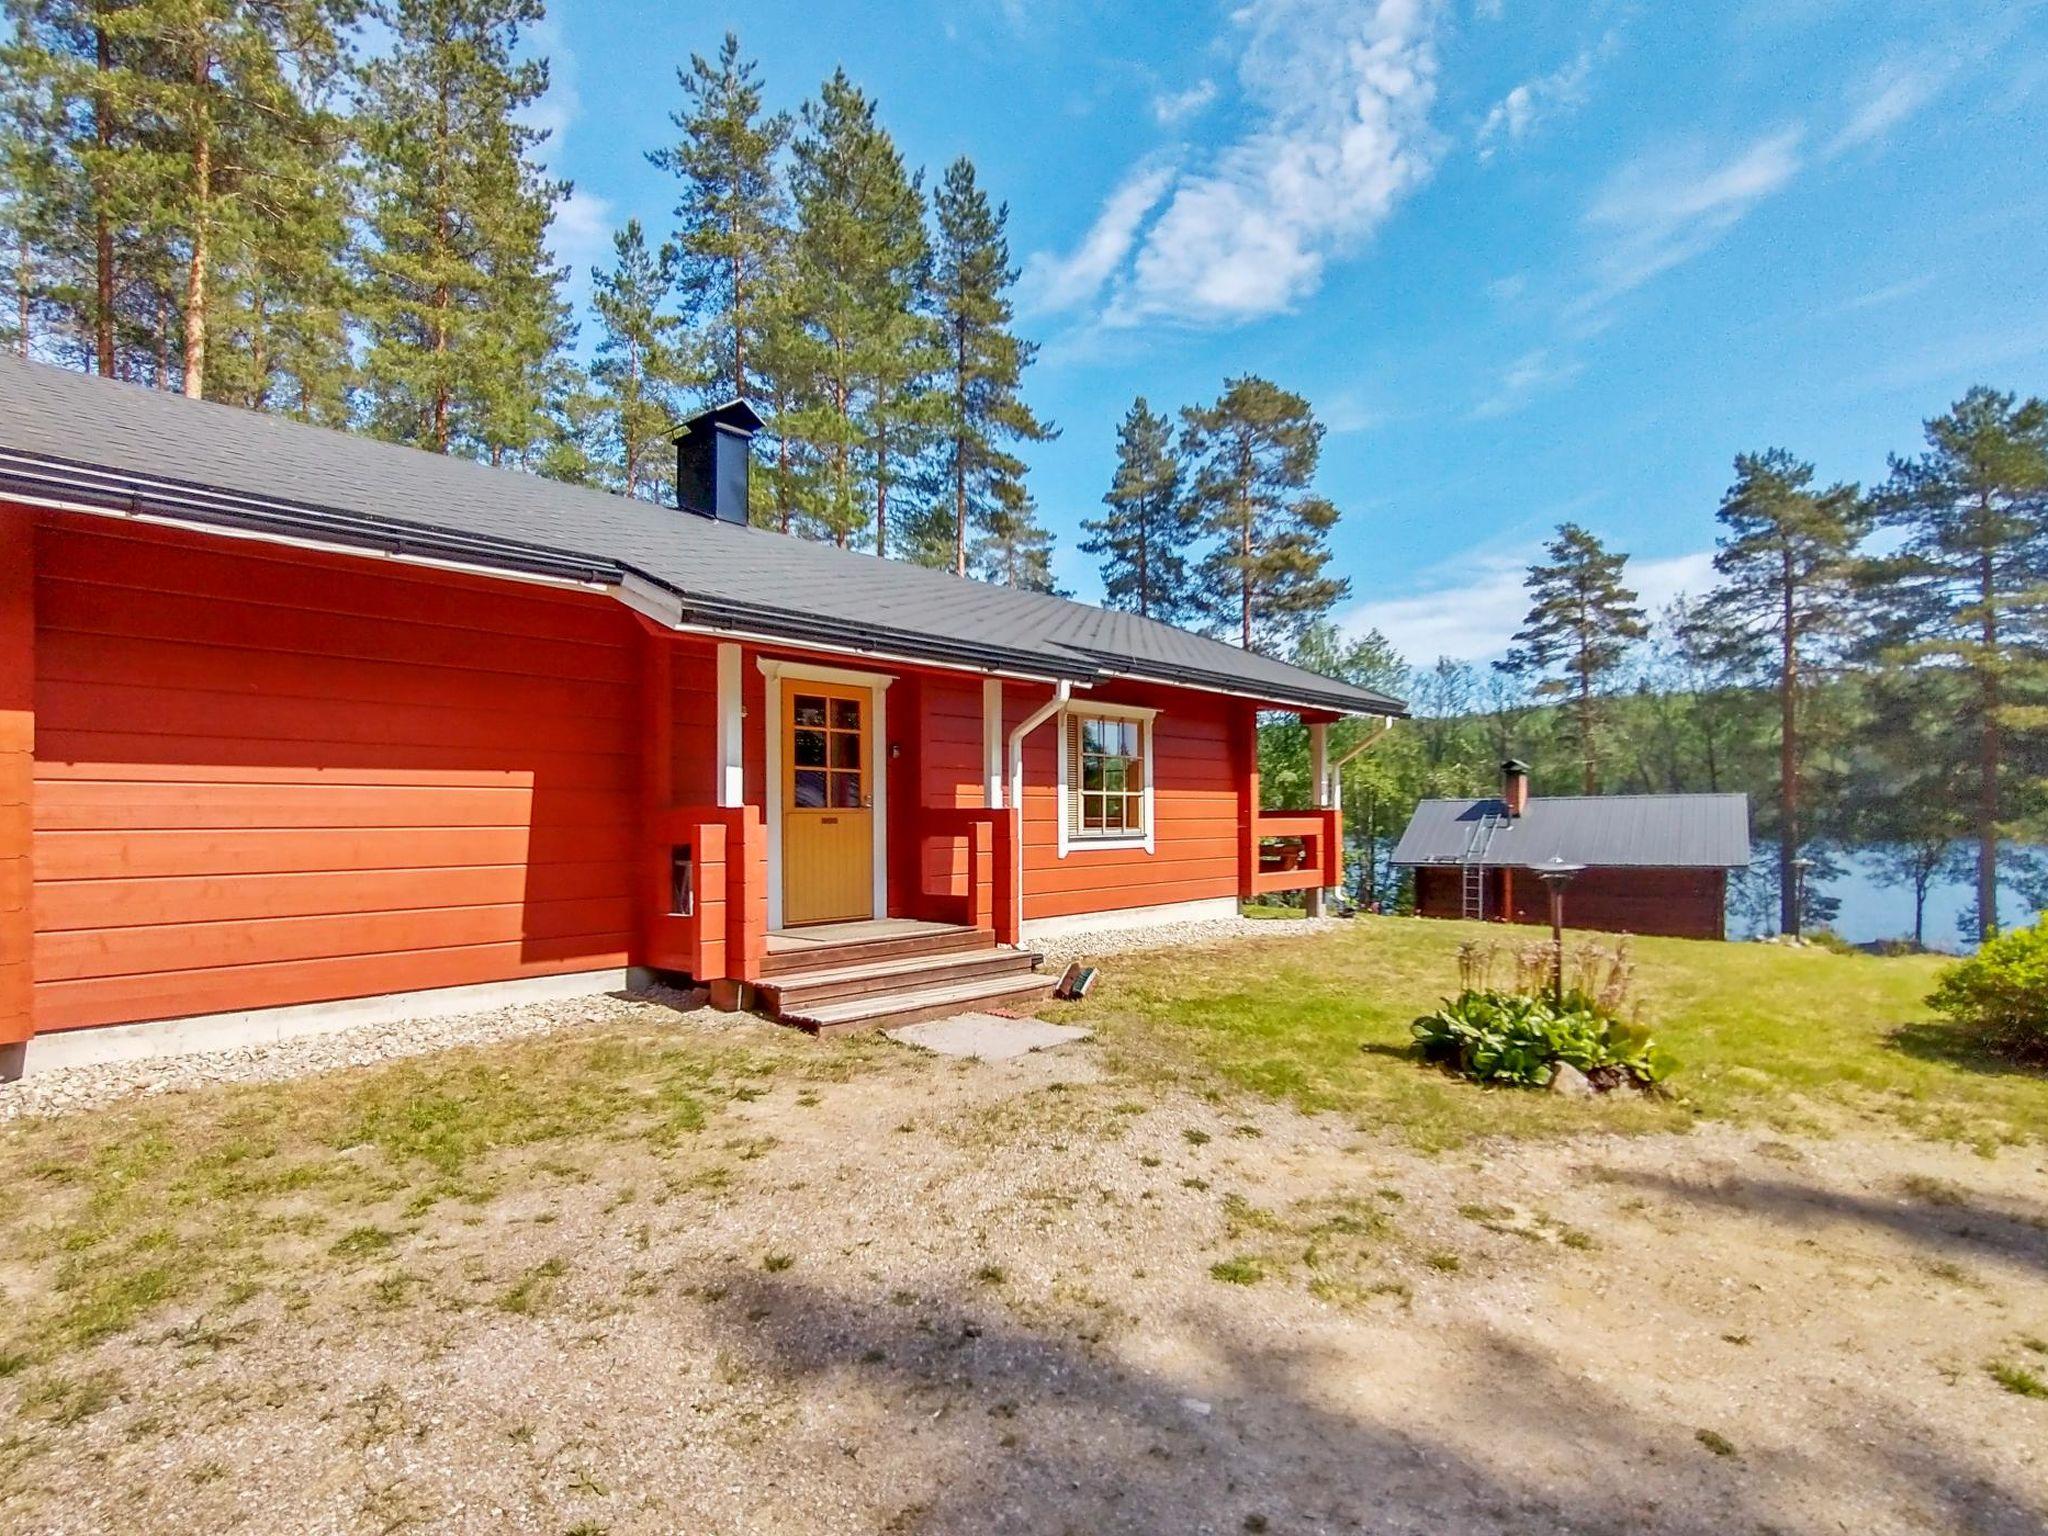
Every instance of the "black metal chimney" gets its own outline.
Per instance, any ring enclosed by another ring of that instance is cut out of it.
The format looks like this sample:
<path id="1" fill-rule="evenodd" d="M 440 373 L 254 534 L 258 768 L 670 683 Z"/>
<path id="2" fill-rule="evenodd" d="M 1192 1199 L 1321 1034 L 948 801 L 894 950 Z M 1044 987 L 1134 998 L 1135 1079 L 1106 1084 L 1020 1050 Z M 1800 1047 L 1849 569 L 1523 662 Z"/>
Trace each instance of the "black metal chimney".
<path id="1" fill-rule="evenodd" d="M 765 423 L 745 401 L 733 400 L 708 409 L 684 422 L 675 433 L 678 458 L 677 488 L 680 508 L 716 520 L 744 525 L 748 522 L 750 441 Z"/>

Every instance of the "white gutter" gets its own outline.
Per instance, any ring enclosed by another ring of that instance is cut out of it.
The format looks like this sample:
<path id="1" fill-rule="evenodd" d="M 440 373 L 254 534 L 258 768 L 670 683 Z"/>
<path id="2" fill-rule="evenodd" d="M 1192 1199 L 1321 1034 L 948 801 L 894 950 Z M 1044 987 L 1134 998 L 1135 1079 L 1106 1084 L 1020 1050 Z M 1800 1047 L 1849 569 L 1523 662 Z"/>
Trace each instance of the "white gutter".
<path id="1" fill-rule="evenodd" d="M 1341 808 L 1341 768 L 1374 746 L 1390 732 L 1396 722 L 1396 717 L 1386 716 L 1377 730 L 1346 752 L 1327 768 L 1327 786 L 1320 786 L 1324 797 L 1330 805 Z"/>
<path id="2" fill-rule="evenodd" d="M 1063 680 L 1057 683 L 1050 699 L 1022 721 L 1008 734 L 1009 792 L 1009 807 L 1015 811 L 1012 855 L 1014 911 L 1020 928 L 1023 920 L 1024 875 L 1024 847 L 1022 811 L 1023 787 L 1023 744 L 1026 737 L 1062 710 L 1072 697 L 1073 683 Z"/>

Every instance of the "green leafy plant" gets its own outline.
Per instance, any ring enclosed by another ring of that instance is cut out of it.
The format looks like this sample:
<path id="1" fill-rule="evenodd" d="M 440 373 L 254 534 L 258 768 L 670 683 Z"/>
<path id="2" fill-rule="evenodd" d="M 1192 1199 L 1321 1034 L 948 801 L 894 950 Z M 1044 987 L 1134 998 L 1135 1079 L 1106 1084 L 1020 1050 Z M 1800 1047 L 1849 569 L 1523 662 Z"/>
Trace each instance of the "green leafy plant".
<path id="1" fill-rule="evenodd" d="M 2015 930 L 1985 942 L 1975 955 L 1944 971 L 1928 1000 L 1929 1005 L 1978 1038 L 1984 1045 L 2008 1055 L 2035 1060 L 2048 1060 L 2048 913 L 2043 913 L 2033 926 Z"/>
<path id="2" fill-rule="evenodd" d="M 1597 1088 L 1608 1089 L 1627 1081 L 1646 1086 L 1662 1081 L 1676 1065 L 1642 1026 L 1605 1013 L 1592 998 L 1580 992 L 1567 993 L 1561 1006 L 1546 997 L 1496 990 L 1466 990 L 1434 1012 L 1415 1020 L 1410 1028 L 1425 1058 L 1446 1064 L 1473 1080 L 1544 1088 L 1563 1062 L 1586 1074 Z"/>

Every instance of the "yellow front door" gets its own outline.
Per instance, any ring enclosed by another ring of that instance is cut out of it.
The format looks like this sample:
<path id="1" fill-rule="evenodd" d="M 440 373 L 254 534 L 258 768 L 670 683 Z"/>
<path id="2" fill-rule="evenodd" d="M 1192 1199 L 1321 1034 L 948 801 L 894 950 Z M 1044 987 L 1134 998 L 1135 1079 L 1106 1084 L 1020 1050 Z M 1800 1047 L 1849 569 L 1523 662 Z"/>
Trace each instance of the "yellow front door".
<path id="1" fill-rule="evenodd" d="M 786 926 L 871 918 L 873 914 L 873 802 L 872 697 L 868 689 L 792 681 L 785 683 L 783 718 L 783 921 Z"/>

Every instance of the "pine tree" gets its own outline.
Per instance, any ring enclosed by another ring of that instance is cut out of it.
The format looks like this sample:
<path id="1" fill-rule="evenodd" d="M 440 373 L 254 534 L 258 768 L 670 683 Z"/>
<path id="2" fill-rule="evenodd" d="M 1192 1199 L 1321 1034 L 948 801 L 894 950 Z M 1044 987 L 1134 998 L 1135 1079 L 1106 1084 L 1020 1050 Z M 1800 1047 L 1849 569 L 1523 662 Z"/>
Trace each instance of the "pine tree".
<path id="1" fill-rule="evenodd" d="M 1582 769 L 1583 793 L 1593 795 L 1599 787 L 1604 725 L 1603 698 L 1633 644 L 1648 635 L 1637 595 L 1620 580 L 1628 555 L 1609 552 L 1595 536 L 1568 522 L 1546 548 L 1548 562 L 1530 566 L 1526 583 L 1533 604 L 1506 658 L 1494 664 L 1511 675 L 1540 678 L 1535 690 L 1539 696 L 1570 699 L 1564 727 Z"/>
<path id="2" fill-rule="evenodd" d="M 1051 572 L 1052 535 L 1038 521 L 1035 504 L 1020 482 L 1007 482 L 998 489 L 995 508 L 986 518 L 974 552 L 974 574 L 989 582 L 1042 593 L 1059 593 Z"/>
<path id="3" fill-rule="evenodd" d="M 1186 553 L 1196 537 L 1197 508 L 1182 496 L 1183 470 L 1168 417 L 1152 411 L 1142 395 L 1133 403 L 1119 427 L 1117 465 L 1110 489 L 1102 499 L 1109 510 L 1101 519 L 1083 520 L 1082 551 L 1100 558 L 1106 605 L 1175 624 L 1197 610 Z"/>
<path id="4" fill-rule="evenodd" d="M 1802 803 L 1807 749 L 1801 723 L 1812 670 L 1835 661 L 1850 638 L 1853 620 L 1852 561 L 1866 527 L 1856 487 L 1843 485 L 1814 489 L 1815 467 L 1778 448 L 1735 459 L 1736 479 L 1724 496 L 1717 515 L 1723 529 L 1714 562 L 1721 579 L 1702 612 L 1718 650 L 1737 676 L 1767 688 L 1776 696 L 1779 727 L 1776 838 L 1780 868 L 1781 930 L 1794 935 L 1802 930 L 1794 868 L 1808 832 Z"/>
<path id="5" fill-rule="evenodd" d="M 1014 307 L 1008 293 L 1016 279 L 1006 235 L 1007 205 L 992 208 L 977 183 L 973 164 L 963 157 L 950 164 L 933 198 L 938 233 L 930 288 L 940 339 L 932 394 L 950 505 L 951 563 L 958 574 L 966 575 L 971 533 L 987 526 L 992 510 L 1001 506 L 1008 486 L 1023 479 L 1025 464 L 1004 446 L 1013 442 L 1044 442 L 1057 434 L 1037 418 L 1020 396 L 1021 376 L 1037 349 L 1013 334 Z"/>
<path id="6" fill-rule="evenodd" d="M 1214 405 L 1183 410 L 1183 454 L 1194 466 L 1187 499 L 1200 528 L 1220 542 L 1201 564 L 1202 615 L 1220 632 L 1238 631 L 1241 645 L 1285 654 L 1305 627 L 1326 614 L 1350 590 L 1348 580 L 1323 576 L 1330 556 L 1326 541 L 1340 514 L 1331 502 L 1308 491 L 1319 461 L 1323 431 L 1304 398 L 1253 375 L 1227 380 L 1224 394 Z"/>
<path id="7" fill-rule="evenodd" d="M 520 123 L 518 115 L 547 89 L 546 63 L 517 60 L 521 29 L 542 18 L 541 0 L 395 0 L 384 17 L 393 34 L 389 50 L 365 70 L 364 132 L 373 169 L 364 295 L 371 426 L 378 434 L 441 452 L 460 451 L 498 461 L 522 456 L 546 437 L 546 416 L 563 385 L 554 358 L 567 333 L 558 270 L 545 252 L 545 231 L 567 187 L 542 175 L 533 157 L 545 134 Z"/>
<path id="8" fill-rule="evenodd" d="M 675 284 L 679 255 L 672 244 L 651 252 L 637 218 L 614 236 L 616 262 L 610 271 L 594 271 L 592 307 L 600 326 L 591 373 L 608 430 L 606 459 L 615 483 L 629 495 L 650 495 L 659 501 L 673 478 L 673 466 L 665 452 L 669 431 L 679 417 L 682 392 L 693 382 L 681 321 L 664 310 Z"/>
<path id="9" fill-rule="evenodd" d="M 2000 842 L 2042 813 L 2048 769 L 2048 608 L 2041 595 L 2048 578 L 2048 403 L 1978 387 L 1970 390 L 1948 413 L 1925 424 L 1928 452 L 1914 459 L 1893 458 L 1889 480 L 1874 497 L 1874 511 L 1901 541 L 1897 554 L 1873 563 L 1868 572 L 1876 623 L 1872 649 L 1890 669 L 1936 671 L 1957 683 L 1954 712 L 1936 745 L 1962 757 L 1970 787 L 1971 831 L 1977 845 L 1976 904 L 1978 936 L 1986 939 L 1997 931 Z"/>
<path id="10" fill-rule="evenodd" d="M 765 114 L 756 64 L 742 60 L 737 35 L 727 32 L 716 65 L 693 53 L 688 70 L 677 70 L 686 108 L 670 117 L 682 136 L 674 146 L 650 153 L 650 162 L 675 174 L 683 184 L 676 212 L 680 283 L 688 314 L 708 342 L 710 363 L 705 389 L 719 399 L 748 398 L 761 389 L 758 357 L 769 321 L 767 304 L 780 250 L 787 240 L 786 207 L 776 162 L 790 138 L 792 123 L 787 113 Z"/>
<path id="11" fill-rule="evenodd" d="M 929 263 L 922 193 L 866 96 L 840 71 L 824 83 L 818 98 L 802 108 L 803 131 L 795 142 L 791 183 L 798 221 L 794 247 L 795 311 L 802 317 L 804 339 L 795 362 L 808 384 L 807 397 L 779 426 L 818 456 L 822 473 L 810 517 L 825 535 L 844 547 L 871 528 L 878 554 L 888 553 L 889 495 L 909 446 L 903 440 L 915 422 L 913 394 L 929 349 L 929 321 L 912 310 Z"/>

